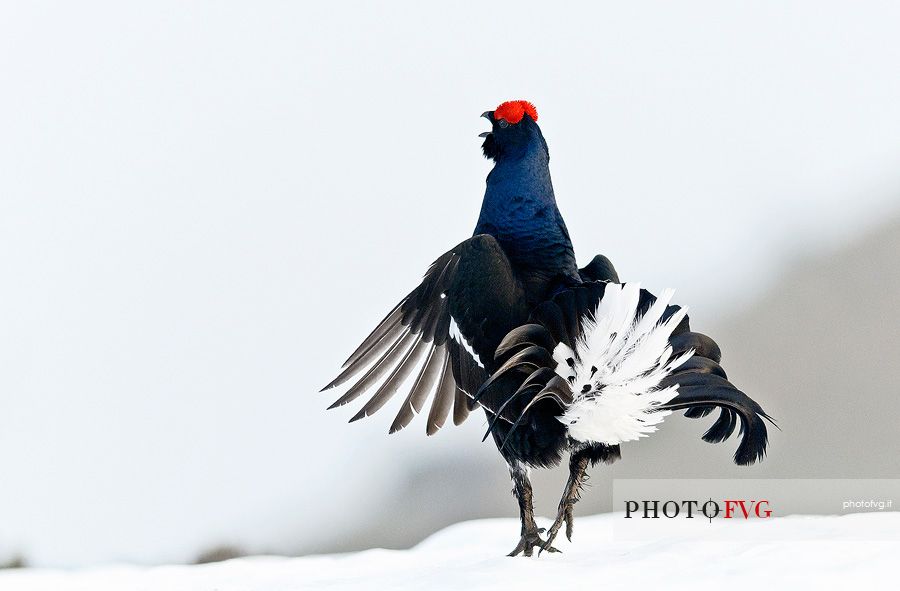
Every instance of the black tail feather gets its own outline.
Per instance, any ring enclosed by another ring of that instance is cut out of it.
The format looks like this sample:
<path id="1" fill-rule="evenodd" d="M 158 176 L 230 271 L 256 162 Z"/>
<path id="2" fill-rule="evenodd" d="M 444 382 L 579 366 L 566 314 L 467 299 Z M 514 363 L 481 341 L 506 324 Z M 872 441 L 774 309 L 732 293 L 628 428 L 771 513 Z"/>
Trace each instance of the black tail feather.
<path id="1" fill-rule="evenodd" d="M 727 439 L 732 435 L 740 420 L 740 442 L 734 456 L 735 463 L 742 465 L 749 465 L 761 460 L 765 457 L 768 440 L 766 421 L 775 424 L 771 418 L 756 402 L 725 379 L 715 374 L 690 371 L 673 374 L 665 379 L 662 386 L 679 384 L 678 396 L 661 408 L 669 410 L 687 410 L 686 415 L 695 418 L 709 413 L 714 406 L 721 409 L 719 417 L 703 436 L 704 442 L 719 443 Z"/>

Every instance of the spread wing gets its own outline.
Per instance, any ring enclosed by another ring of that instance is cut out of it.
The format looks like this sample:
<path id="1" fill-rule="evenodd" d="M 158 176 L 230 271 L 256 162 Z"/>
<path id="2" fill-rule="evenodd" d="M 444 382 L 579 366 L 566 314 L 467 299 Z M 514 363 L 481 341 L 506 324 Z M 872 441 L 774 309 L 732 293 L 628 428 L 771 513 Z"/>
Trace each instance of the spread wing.
<path id="1" fill-rule="evenodd" d="M 430 266 L 421 283 L 392 310 L 344 363 L 343 370 L 324 390 L 339 386 L 362 374 L 330 408 L 347 404 L 367 392 L 375 390 L 367 403 L 351 418 L 351 422 L 375 413 L 415 374 L 401 407 L 390 429 L 391 434 L 405 427 L 422 409 L 427 399 L 432 398 L 426 431 L 430 436 L 443 426 L 452 407 L 455 425 L 463 422 L 474 405 L 471 399 L 487 378 L 485 363 L 492 363 L 495 349 L 508 330 L 527 317 L 522 286 L 515 276 L 503 250 L 492 236 L 476 235 L 458 245 L 440 257 Z"/>

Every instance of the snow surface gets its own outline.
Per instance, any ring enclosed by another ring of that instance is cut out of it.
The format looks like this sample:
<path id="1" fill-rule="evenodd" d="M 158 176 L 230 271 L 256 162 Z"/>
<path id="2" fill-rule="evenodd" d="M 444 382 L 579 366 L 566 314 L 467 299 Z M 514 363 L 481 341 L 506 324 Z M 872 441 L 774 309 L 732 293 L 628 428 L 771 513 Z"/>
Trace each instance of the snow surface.
<path id="1" fill-rule="evenodd" d="M 591 589 L 727 589 L 836 588 L 852 583 L 853 588 L 893 588 L 900 540 L 900 513 L 872 513 L 837 516 L 789 516 L 740 525 L 746 531 L 766 532 L 757 540 L 721 541 L 708 533 L 719 528 L 697 527 L 689 533 L 667 534 L 665 521 L 653 526 L 660 535 L 645 541 L 623 541 L 616 531 L 624 515 L 616 513 L 577 518 L 573 545 L 561 540 L 562 553 L 529 558 L 510 558 L 503 556 L 514 544 L 519 522 L 508 519 L 471 521 L 450 526 L 409 550 L 371 550 L 350 554 L 291 558 L 260 556 L 204 565 L 151 567 L 116 566 L 74 571 L 46 570 L 14 570 L 0 574 L 0 589 L 7 591 L 53 590 L 240 591 L 256 590 L 281 591 L 304 589 L 494 589 L 498 588 Z"/>

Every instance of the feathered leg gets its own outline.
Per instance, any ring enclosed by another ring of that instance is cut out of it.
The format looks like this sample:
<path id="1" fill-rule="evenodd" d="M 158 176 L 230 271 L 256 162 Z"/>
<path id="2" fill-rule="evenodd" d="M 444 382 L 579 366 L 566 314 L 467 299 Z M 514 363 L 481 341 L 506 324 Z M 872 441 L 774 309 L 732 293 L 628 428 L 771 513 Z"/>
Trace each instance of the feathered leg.
<path id="1" fill-rule="evenodd" d="M 570 474 L 559 504 L 557 517 L 547 533 L 547 540 L 541 550 L 552 550 L 551 544 L 564 523 L 566 524 L 566 537 L 571 541 L 574 521 L 573 516 L 573 506 L 579 499 L 584 482 L 587 478 L 586 471 L 591 457 L 587 450 L 583 449 L 572 453 L 569 464 Z"/>
<path id="2" fill-rule="evenodd" d="M 522 553 L 527 557 L 531 557 L 533 553 L 533 548 L 537 547 L 545 549 L 551 552 L 557 552 L 555 548 L 550 547 L 539 535 L 545 530 L 537 527 L 534 517 L 533 502 L 533 490 L 526 470 L 521 464 L 510 465 L 510 472 L 514 485 L 513 492 L 517 499 L 519 505 L 521 525 L 521 535 L 520 540 L 509 556 L 516 556 Z"/>

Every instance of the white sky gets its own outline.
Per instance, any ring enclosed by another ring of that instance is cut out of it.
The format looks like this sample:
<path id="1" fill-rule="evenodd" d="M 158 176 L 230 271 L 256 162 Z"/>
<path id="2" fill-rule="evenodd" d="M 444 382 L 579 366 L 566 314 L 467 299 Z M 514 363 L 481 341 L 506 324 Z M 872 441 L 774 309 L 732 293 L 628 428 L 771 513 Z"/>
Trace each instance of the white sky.
<path id="1" fill-rule="evenodd" d="M 900 5 L 887 2 L 594 2 L 551 9 L 541 4 L 388 4 L 177 2 L 149 3 L 4 3 L 0 11 L 0 557 L 20 550 L 35 565 L 75 565 L 120 560 L 147 562 L 189 560 L 207 546 L 230 541 L 256 550 L 301 551 L 326 523 L 362 516 L 392 489 L 391 476 L 428 454 L 495 454 L 478 438 L 481 420 L 426 442 L 421 424 L 389 440 L 387 415 L 345 427 L 351 412 L 323 413 L 332 396 L 313 394 L 382 315 L 415 284 L 430 261 L 472 232 L 489 166 L 480 156 L 481 112 L 511 97 L 533 100 L 549 143 L 556 193 L 582 262 L 601 251 L 613 259 L 623 277 L 656 289 L 672 286 L 698 319 L 719 316 L 762 291 L 799 252 L 833 248 L 896 212 L 900 190 Z"/>

